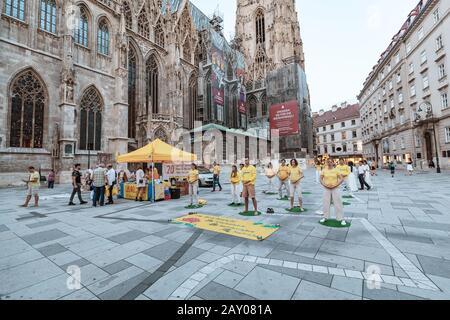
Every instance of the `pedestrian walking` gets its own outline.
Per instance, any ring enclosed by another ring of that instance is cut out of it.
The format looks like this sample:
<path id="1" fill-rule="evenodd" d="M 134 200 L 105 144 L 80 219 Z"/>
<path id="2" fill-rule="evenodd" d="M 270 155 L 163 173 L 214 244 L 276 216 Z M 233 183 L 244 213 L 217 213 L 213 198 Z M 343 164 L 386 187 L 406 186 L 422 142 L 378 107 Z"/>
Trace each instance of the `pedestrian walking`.
<path id="1" fill-rule="evenodd" d="M 55 171 L 53 170 L 51 170 L 47 176 L 47 179 L 48 189 L 54 189 L 55 177 Z"/>
<path id="2" fill-rule="evenodd" d="M 143 171 L 142 167 L 139 167 L 135 174 L 136 184 L 137 190 L 136 201 L 138 201 L 142 202 L 144 198 L 145 190 L 147 186 L 147 184 L 144 171 Z"/>
<path id="3" fill-rule="evenodd" d="M 395 176 L 396 170 L 396 166 L 394 162 L 392 160 L 389 165 L 389 170 L 390 168 L 392 178 L 396 177 Z"/>
<path id="4" fill-rule="evenodd" d="M 199 173 L 198 168 L 196 164 L 192 163 L 191 165 L 191 169 L 188 174 L 189 191 L 190 199 L 190 205 L 193 206 L 195 202 L 195 205 L 199 205 L 198 193 L 199 185 Z"/>
<path id="5" fill-rule="evenodd" d="M 107 168 L 108 168 L 107 174 L 108 194 L 108 202 L 105 204 L 110 205 L 114 204 L 113 195 L 113 190 L 117 183 L 117 174 L 112 165 L 113 164 L 108 164 Z"/>
<path id="6" fill-rule="evenodd" d="M 349 163 L 350 173 L 347 179 L 348 181 L 348 187 L 350 190 L 350 194 L 351 194 L 358 191 L 358 180 L 357 176 L 358 176 L 357 172 L 357 168 L 355 167 L 353 162 L 350 161 Z"/>
<path id="7" fill-rule="evenodd" d="M 105 165 L 103 164 L 99 164 L 97 168 L 93 171 L 92 178 L 92 184 L 94 189 L 93 206 L 97 207 L 98 202 L 103 208 L 105 201 L 105 186 L 106 186 L 108 182 L 107 181 Z"/>
<path id="8" fill-rule="evenodd" d="M 367 167 L 365 166 L 363 161 L 360 161 L 358 168 L 358 175 L 361 188 L 360 190 L 364 191 L 366 186 L 367 188 L 367 190 L 371 190 L 371 189 L 370 185 L 366 182 L 366 173 Z"/>
<path id="9" fill-rule="evenodd" d="M 220 190 L 218 191 L 223 191 L 222 187 L 220 183 L 220 177 L 221 169 L 220 165 L 215 162 L 214 161 L 213 168 L 213 188 L 212 192 L 215 192 L 216 190 L 216 186 L 218 186 Z"/>
<path id="10" fill-rule="evenodd" d="M 293 210 L 294 206 L 296 192 L 298 197 L 299 205 L 300 212 L 304 212 L 303 203 L 302 190 L 301 185 L 301 181 L 304 177 L 303 171 L 302 170 L 299 165 L 298 161 L 296 159 L 292 159 L 290 163 L 289 177 L 290 179 L 290 209 Z"/>
<path id="11" fill-rule="evenodd" d="M 75 206 L 75 203 L 73 202 L 75 195 L 78 195 L 78 198 L 81 206 L 82 205 L 88 203 L 82 199 L 81 188 L 82 185 L 81 178 L 82 175 L 80 171 L 81 165 L 79 164 L 75 164 L 72 173 L 72 186 L 73 188 L 69 203 L 69 206 Z"/>
<path id="12" fill-rule="evenodd" d="M 270 162 L 265 170 L 265 174 L 268 180 L 268 188 L 267 192 L 273 192 L 274 190 L 274 186 L 273 182 L 276 175 L 274 170 L 273 168 L 273 164 L 271 163 Z"/>
<path id="13" fill-rule="evenodd" d="M 244 168 L 242 170 L 243 193 L 243 197 L 245 201 L 245 212 L 249 212 L 249 198 L 251 198 L 253 203 L 254 211 L 254 215 L 258 215 L 257 202 L 256 197 L 255 186 L 257 174 L 255 166 L 250 165 L 249 159 L 246 159 Z"/>
<path id="14" fill-rule="evenodd" d="M 344 220 L 343 209 L 343 204 L 341 195 L 340 191 L 340 187 L 343 181 L 342 176 L 338 169 L 334 167 L 332 160 L 328 160 L 326 167 L 323 170 L 321 174 L 321 183 L 324 189 L 323 200 L 323 204 L 324 218 L 319 222 L 323 223 L 327 222 L 330 218 L 331 204 L 333 203 L 335 209 L 336 219 L 340 222 L 342 226 L 347 226 L 347 222 Z"/>
<path id="15" fill-rule="evenodd" d="M 289 168 L 286 164 L 286 160 L 283 159 L 281 162 L 281 165 L 278 170 L 277 174 L 279 181 L 279 195 L 280 199 L 283 199 L 283 188 L 285 188 L 286 192 L 289 190 L 288 182 L 289 180 Z"/>
<path id="16" fill-rule="evenodd" d="M 38 207 L 39 205 L 39 196 L 40 180 L 40 176 L 39 172 L 35 170 L 34 166 L 29 166 L 28 171 L 29 175 L 27 180 L 23 180 L 27 185 L 27 194 L 25 202 L 21 207 L 27 208 L 32 197 L 34 196 L 35 204 L 34 202 L 34 207 Z"/>
<path id="17" fill-rule="evenodd" d="M 414 172 L 413 162 L 411 161 L 409 161 L 407 165 L 407 171 L 410 177 L 411 176 L 412 176 Z"/>
<path id="18" fill-rule="evenodd" d="M 371 187 L 369 188 L 373 188 L 374 184 L 373 185 L 372 179 L 371 170 L 369 165 L 367 161 L 364 161 L 365 173 L 365 179 L 366 183 Z"/>

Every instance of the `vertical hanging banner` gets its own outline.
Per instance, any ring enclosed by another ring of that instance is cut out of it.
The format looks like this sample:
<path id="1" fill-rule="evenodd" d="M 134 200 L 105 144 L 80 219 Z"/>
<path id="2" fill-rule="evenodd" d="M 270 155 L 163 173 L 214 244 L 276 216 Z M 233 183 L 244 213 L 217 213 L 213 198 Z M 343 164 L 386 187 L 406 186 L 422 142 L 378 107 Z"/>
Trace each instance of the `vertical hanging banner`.
<path id="1" fill-rule="evenodd" d="M 239 113 L 246 114 L 246 101 L 245 92 L 244 92 L 241 87 L 239 102 L 238 105 L 238 109 Z"/>
<path id="2" fill-rule="evenodd" d="M 225 63 L 223 47 L 223 42 L 224 40 L 213 32 L 212 41 L 211 55 L 212 65 L 212 73 L 211 78 L 214 103 L 217 105 L 224 106 L 224 98 L 225 76 Z"/>
<path id="3" fill-rule="evenodd" d="M 299 108 L 297 100 L 292 100 L 284 103 L 272 105 L 270 108 L 270 126 L 271 130 L 279 130 L 279 136 L 287 136 L 299 134 Z"/>

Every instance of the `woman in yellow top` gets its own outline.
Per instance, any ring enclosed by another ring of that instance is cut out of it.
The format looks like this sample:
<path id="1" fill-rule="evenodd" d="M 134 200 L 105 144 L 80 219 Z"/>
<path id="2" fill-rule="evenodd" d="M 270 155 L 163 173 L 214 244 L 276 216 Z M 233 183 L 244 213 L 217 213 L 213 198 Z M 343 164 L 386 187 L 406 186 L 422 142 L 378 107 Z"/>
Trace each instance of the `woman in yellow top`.
<path id="1" fill-rule="evenodd" d="M 320 178 L 321 172 L 323 168 L 323 166 L 321 162 L 317 160 L 315 164 L 316 174 L 316 183 L 320 184 Z"/>
<path id="2" fill-rule="evenodd" d="M 302 196 L 301 181 L 304 177 L 303 171 L 302 170 L 299 165 L 298 161 L 296 159 L 292 159 L 290 163 L 290 171 L 289 169 L 290 177 L 290 196 L 291 210 L 294 209 L 294 204 L 295 194 L 297 191 L 299 202 L 299 207 L 301 212 L 304 212 L 303 205 Z"/>
<path id="3" fill-rule="evenodd" d="M 321 174 L 321 183 L 324 188 L 323 204 L 324 218 L 319 222 L 324 223 L 330 219 L 330 212 L 331 202 L 335 203 L 334 204 L 337 221 L 341 222 L 341 226 L 348 226 L 343 216 L 343 204 L 340 192 L 340 187 L 343 181 L 342 176 L 338 169 L 334 167 L 334 164 L 332 160 L 328 160 L 326 166 L 323 170 Z"/>
<path id="4" fill-rule="evenodd" d="M 197 165 L 193 163 L 191 166 L 191 169 L 188 174 L 189 191 L 190 199 L 190 205 L 198 205 L 199 203 L 198 197 L 199 179 L 199 173 Z"/>
<path id="5" fill-rule="evenodd" d="M 273 192 L 274 188 L 273 187 L 273 181 L 276 175 L 274 170 L 273 167 L 272 163 L 269 163 L 265 171 L 265 174 L 269 182 L 269 186 L 267 192 Z"/>
<path id="6" fill-rule="evenodd" d="M 242 176 L 241 176 L 243 184 L 243 197 L 245 200 L 245 212 L 249 212 L 248 211 L 249 198 L 251 198 L 253 203 L 255 214 L 256 215 L 258 214 L 257 205 L 256 195 L 255 190 L 256 177 L 257 175 L 256 168 L 250 164 L 249 159 L 246 159 L 244 168 L 241 171 Z"/>
<path id="7" fill-rule="evenodd" d="M 350 174 L 351 173 L 350 168 L 348 165 L 347 166 L 342 158 L 341 160 L 340 158 L 339 163 L 336 167 L 336 168 L 340 173 L 342 177 L 343 181 L 344 190 L 348 190 L 349 188 L 348 178 Z"/>
<path id="8" fill-rule="evenodd" d="M 279 167 L 277 175 L 279 179 L 280 184 L 279 185 L 279 196 L 281 200 L 283 197 L 283 187 L 287 190 L 289 190 L 288 184 L 289 178 L 289 168 L 286 164 L 286 160 L 283 159 L 281 162 L 281 166 Z"/>
<path id="9" fill-rule="evenodd" d="M 241 178 L 240 174 L 236 165 L 233 165 L 231 174 L 230 179 L 232 190 L 232 201 L 233 199 L 232 205 L 239 205 L 241 204 L 240 197 L 240 188 Z"/>

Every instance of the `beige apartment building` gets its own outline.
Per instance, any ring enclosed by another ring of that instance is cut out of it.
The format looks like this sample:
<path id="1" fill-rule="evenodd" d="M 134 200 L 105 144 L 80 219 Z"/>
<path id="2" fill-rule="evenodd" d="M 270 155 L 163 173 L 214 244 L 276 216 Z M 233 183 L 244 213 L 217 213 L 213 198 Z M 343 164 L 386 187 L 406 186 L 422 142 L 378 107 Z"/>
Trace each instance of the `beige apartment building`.
<path id="1" fill-rule="evenodd" d="M 450 125 L 449 82 L 448 75 L 449 69 L 447 52 L 450 45 L 450 0 L 423 0 L 413 10 L 397 35 L 395 35 L 391 43 L 369 75 L 358 98 L 361 106 L 362 135 L 363 139 L 363 155 L 377 163 L 380 167 L 385 166 L 392 160 L 403 166 L 411 160 L 418 169 L 428 169 L 433 164 L 445 169 L 450 169 Z"/>
<path id="2" fill-rule="evenodd" d="M 313 120 L 316 142 L 316 154 L 317 158 L 322 159 L 329 157 L 335 159 L 342 158 L 348 161 L 357 162 L 362 159 L 362 138 L 360 114 L 360 107 L 358 104 L 350 105 L 344 103 L 339 106 L 333 106 L 332 109 L 326 112 L 323 110 L 313 114 Z"/>

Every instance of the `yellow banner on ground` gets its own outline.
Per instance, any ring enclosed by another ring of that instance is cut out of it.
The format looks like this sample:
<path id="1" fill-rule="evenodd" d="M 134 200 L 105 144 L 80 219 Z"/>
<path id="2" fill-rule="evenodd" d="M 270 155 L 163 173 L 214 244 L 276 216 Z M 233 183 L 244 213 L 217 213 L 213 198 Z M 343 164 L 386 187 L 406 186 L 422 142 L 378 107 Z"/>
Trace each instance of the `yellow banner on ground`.
<path id="1" fill-rule="evenodd" d="M 199 214 L 193 214 L 176 219 L 174 222 L 178 224 L 182 224 L 201 229 L 246 239 L 258 241 L 262 241 L 268 238 L 277 231 L 279 230 L 279 226 L 261 223 L 257 223 L 250 221 L 233 219 L 226 217 L 214 216 Z"/>

